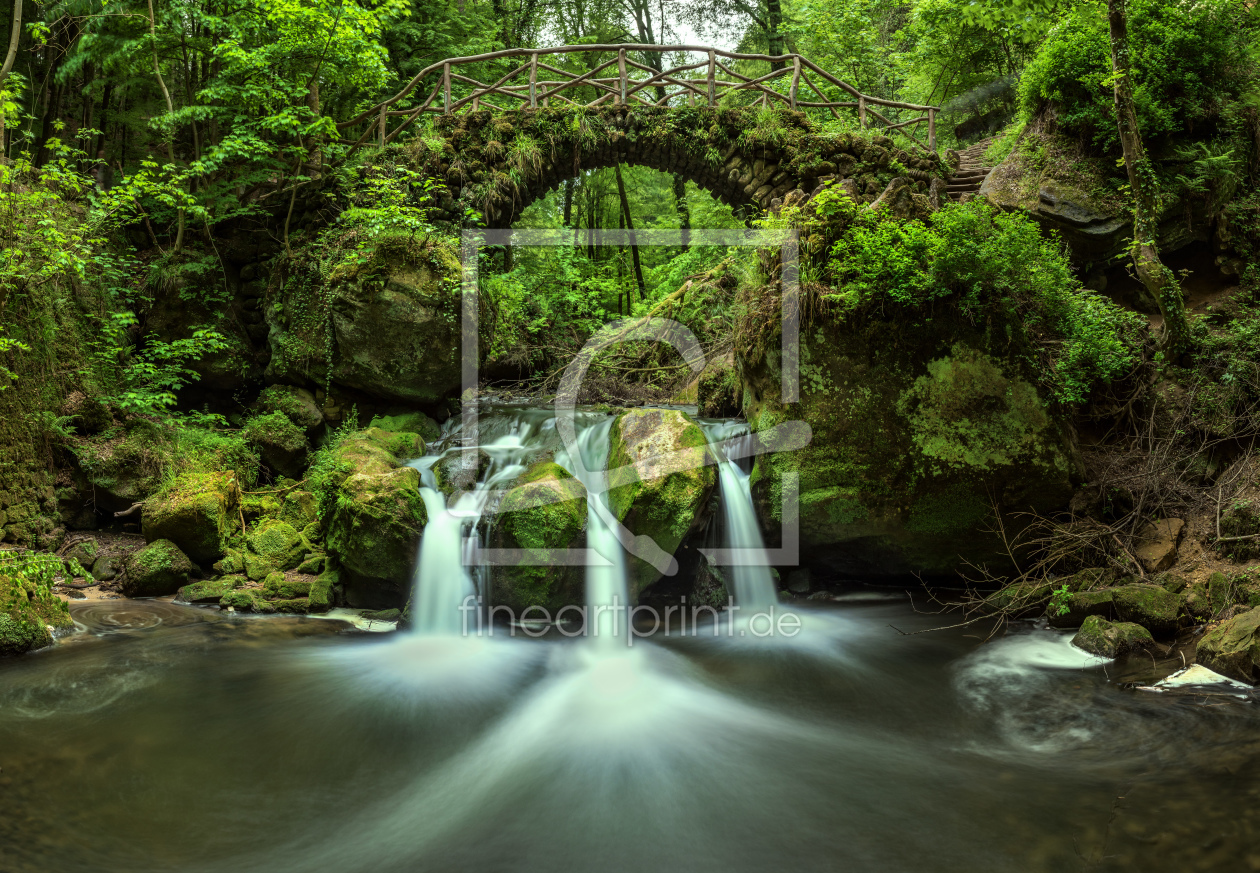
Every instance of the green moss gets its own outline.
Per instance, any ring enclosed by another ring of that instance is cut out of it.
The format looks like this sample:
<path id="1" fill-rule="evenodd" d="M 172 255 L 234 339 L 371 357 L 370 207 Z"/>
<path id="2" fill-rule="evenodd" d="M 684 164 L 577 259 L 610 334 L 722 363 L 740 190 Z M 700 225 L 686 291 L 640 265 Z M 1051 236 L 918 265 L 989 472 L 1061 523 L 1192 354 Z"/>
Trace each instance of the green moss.
<path id="1" fill-rule="evenodd" d="M 440 435 L 440 428 L 433 419 L 421 412 L 414 411 L 392 415 L 375 416 L 369 423 L 369 427 L 395 433 L 411 433 L 418 434 L 426 441 L 436 440 Z"/>
<path id="2" fill-rule="evenodd" d="M 1113 623 L 1097 615 L 1090 615 L 1085 620 L 1081 628 L 1072 641 L 1075 646 L 1097 656 L 1107 658 L 1115 658 L 1134 652 L 1154 649 L 1155 643 L 1149 631 L 1140 625 L 1125 622 Z"/>
<path id="3" fill-rule="evenodd" d="M 223 596 L 244 584 L 244 578 L 237 576 L 229 576 L 223 578 L 193 583 L 180 588 L 176 598 L 187 603 L 200 604 L 214 604 L 219 603 Z"/>
<path id="4" fill-rule="evenodd" d="M 716 483 L 716 468 L 703 431 L 683 413 L 675 410 L 645 410 L 623 412 L 613 424 L 610 435 L 608 502 L 613 515 L 637 536 L 648 536 L 664 552 L 672 555 L 696 521 Z M 628 564 L 631 598 L 661 577 L 660 571 L 641 559 L 633 556 Z"/>
<path id="5" fill-rule="evenodd" d="M 230 470 L 179 476 L 161 494 L 146 501 L 142 514 L 142 529 L 147 540 L 166 539 L 175 543 L 193 560 L 202 564 L 214 562 L 223 554 L 232 531 L 238 526 L 238 506 L 240 495 L 235 473 Z"/>
<path id="6" fill-rule="evenodd" d="M 268 574 L 263 586 L 264 596 L 270 599 L 279 599 L 288 600 L 309 597 L 312 586 L 311 581 L 299 580 L 289 580 L 281 573 Z"/>
<path id="7" fill-rule="evenodd" d="M 336 591 L 340 583 L 340 577 L 337 570 L 325 570 L 311 585 L 308 600 L 308 611 L 312 613 L 324 613 L 336 605 Z"/>
<path id="8" fill-rule="evenodd" d="M 143 548 L 129 555 L 124 563 L 124 578 L 121 589 L 128 597 L 150 597 L 176 593 L 187 581 L 192 568 L 192 561 L 170 540 L 156 540 Z"/>
<path id="9" fill-rule="evenodd" d="M 272 519 L 265 519 L 252 531 L 247 536 L 247 541 L 251 550 L 266 560 L 271 566 L 281 570 L 292 569 L 299 564 L 306 549 L 301 536 L 295 528 L 286 522 Z"/>
<path id="10" fill-rule="evenodd" d="M 581 483 L 558 465 L 549 461 L 540 461 L 520 475 L 500 505 L 495 530 L 498 548 L 526 549 L 537 565 L 520 564 L 498 568 L 494 576 L 494 601 L 509 606 L 519 613 L 530 606 L 542 606 L 554 611 L 567 603 L 579 601 L 584 568 L 565 567 L 555 560 L 553 552 L 574 547 L 585 528 L 587 520 L 586 492 Z"/>
<path id="11" fill-rule="evenodd" d="M 1112 589 L 1113 600 L 1117 616 L 1123 621 L 1140 624 L 1158 636 L 1167 636 L 1175 633 L 1179 626 L 1179 615 L 1181 611 L 1181 597 L 1157 585 L 1143 584 L 1129 584 Z"/>
<path id="12" fill-rule="evenodd" d="M 395 432 L 375 427 L 371 427 L 360 434 L 361 438 L 374 442 L 399 460 L 405 460 L 417 458 L 423 456 L 425 451 L 425 442 L 416 432 Z"/>
<path id="13" fill-rule="evenodd" d="M 937 493 L 929 493 L 916 498 L 910 509 L 905 525 L 906 531 L 939 535 L 963 534 L 977 528 L 991 513 L 991 507 L 977 491 L 974 486 L 955 485 Z"/>

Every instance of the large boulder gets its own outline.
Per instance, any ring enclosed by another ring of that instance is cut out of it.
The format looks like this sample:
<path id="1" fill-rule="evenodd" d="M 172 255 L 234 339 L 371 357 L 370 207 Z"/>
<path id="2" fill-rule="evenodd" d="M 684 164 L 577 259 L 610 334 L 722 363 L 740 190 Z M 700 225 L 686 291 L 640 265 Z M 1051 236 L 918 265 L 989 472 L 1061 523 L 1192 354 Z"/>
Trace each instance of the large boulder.
<path id="1" fill-rule="evenodd" d="M 327 278 L 327 288 L 295 284 L 282 290 L 281 308 L 270 308 L 272 357 L 267 375 L 280 380 L 321 385 L 331 376 L 332 382 L 380 398 L 407 403 L 435 403 L 457 392 L 461 382 L 459 261 L 453 246 L 434 238 L 395 237 L 381 241 L 366 259 L 348 259 Z M 325 295 L 329 302 L 330 319 L 304 319 L 303 314 L 320 308 Z"/>
<path id="2" fill-rule="evenodd" d="M 1134 554 L 1149 573 L 1160 573 L 1169 569 L 1176 562 L 1178 547 L 1184 526 L 1184 520 L 1172 518 L 1147 523 L 1139 532 Z"/>
<path id="3" fill-rule="evenodd" d="M 496 548 L 524 549 L 541 562 L 537 565 L 508 565 L 494 568 L 493 603 L 510 607 L 517 616 L 530 606 L 543 606 L 553 615 L 565 605 L 583 603 L 585 566 L 564 566 L 555 559 L 555 551 L 583 547 L 587 518 L 587 496 L 583 485 L 555 462 L 543 461 L 535 464 L 518 478 L 501 502 L 493 530 Z"/>
<path id="4" fill-rule="evenodd" d="M 313 393 L 308 389 L 299 386 L 276 384 L 268 387 L 261 392 L 253 407 L 260 413 L 264 415 L 276 412 L 282 413 L 296 426 L 309 435 L 313 434 L 323 422 L 323 415 Z"/>
<path id="5" fill-rule="evenodd" d="M 1231 678 L 1250 683 L 1260 682 L 1260 606 L 1223 622 L 1215 628 L 1207 632 L 1197 645 L 1196 658 L 1198 663 L 1216 672 Z"/>
<path id="6" fill-rule="evenodd" d="M 235 474 L 229 470 L 182 477 L 163 493 L 146 501 L 142 511 L 142 531 L 147 541 L 168 540 L 176 544 L 184 554 L 199 564 L 211 564 L 223 556 L 228 538 L 239 525 L 240 492 Z"/>
<path id="7" fill-rule="evenodd" d="M 172 541 L 159 539 L 128 556 L 124 564 L 124 575 L 121 587 L 122 593 L 129 597 L 153 597 L 176 593 L 182 587 L 188 583 L 190 574 L 193 568 L 190 560 Z"/>
<path id="8" fill-rule="evenodd" d="M 609 505 L 613 515 L 636 537 L 649 537 L 665 554 L 672 555 L 692 528 L 699 522 L 716 483 L 715 461 L 701 428 L 682 411 L 658 409 L 629 410 L 618 416 L 611 428 L 608 463 Z M 636 556 L 628 556 L 629 597 L 634 601 L 643 589 L 661 578 L 662 572 L 650 563 Z"/>
<path id="9" fill-rule="evenodd" d="M 303 539 L 298 530 L 285 521 L 274 519 L 264 519 L 247 535 L 247 542 L 253 554 L 263 557 L 269 566 L 282 571 L 296 568 L 301 562 L 309 546 Z"/>
<path id="10" fill-rule="evenodd" d="M 1155 646 L 1155 642 L 1149 631 L 1137 624 L 1124 622 L 1113 623 L 1097 615 L 1092 615 L 1087 617 L 1072 641 L 1073 645 L 1097 656 L 1112 659 L 1131 653 L 1152 650 Z"/>
<path id="11" fill-rule="evenodd" d="M 66 604 L 50 592 L 54 560 L 49 556 L 28 554 L 15 556 L 0 569 L 0 656 L 20 654 L 52 644 L 51 630 L 73 627 Z"/>
<path id="12" fill-rule="evenodd" d="M 336 484 L 335 506 L 326 522 L 326 542 L 329 552 L 339 560 L 345 596 L 350 605 L 358 607 L 381 607 L 400 606 L 405 603 L 420 537 L 428 520 L 426 508 L 419 493 L 420 477 L 416 469 L 400 465 L 398 458 L 382 443 L 390 439 L 375 440 L 370 430 L 343 441 L 335 450 L 334 466 L 342 471 Z M 395 436 L 376 431 L 385 437 Z"/>
<path id="13" fill-rule="evenodd" d="M 1170 636 L 1176 633 L 1179 626 L 1179 614 L 1181 610 L 1181 597 L 1158 585 L 1150 584 L 1130 584 L 1111 589 L 1115 613 L 1122 621 L 1136 623 L 1148 629 L 1156 636 Z"/>
<path id="14" fill-rule="evenodd" d="M 1083 472 L 1072 424 L 1041 395 L 1026 356 L 1009 344 L 1004 331 L 985 331 L 948 316 L 930 320 L 823 322 L 800 334 L 800 402 L 781 403 L 781 361 L 776 339 L 761 352 L 747 351 L 742 359 L 744 413 L 754 432 L 764 433 L 785 422 L 804 421 L 812 431 L 811 442 L 800 450 L 760 455 L 750 480 L 769 538 L 777 541 L 783 519 L 785 477 L 796 476 L 799 499 L 799 529 L 804 555 L 829 569 L 861 575 L 952 574 L 967 561 L 997 569 L 1010 567 L 1003 540 L 992 532 L 994 506 L 1001 507 L 1008 536 L 1018 530 L 1029 510 L 1049 514 L 1066 507 Z"/>
<path id="15" fill-rule="evenodd" d="M 263 463 L 274 472 L 292 479 L 301 479 L 305 468 L 308 450 L 308 446 L 304 430 L 300 428 L 284 413 L 278 411 L 263 415 L 254 416 L 247 421 L 243 430 L 246 437 L 251 443 L 258 447 Z"/>
<path id="16" fill-rule="evenodd" d="M 1108 619 L 1115 615 L 1113 591 L 1105 589 L 1075 592 L 1069 595 L 1056 610 L 1054 601 L 1047 611 L 1050 626 L 1061 628 L 1081 627 L 1088 617 L 1097 616 Z"/>

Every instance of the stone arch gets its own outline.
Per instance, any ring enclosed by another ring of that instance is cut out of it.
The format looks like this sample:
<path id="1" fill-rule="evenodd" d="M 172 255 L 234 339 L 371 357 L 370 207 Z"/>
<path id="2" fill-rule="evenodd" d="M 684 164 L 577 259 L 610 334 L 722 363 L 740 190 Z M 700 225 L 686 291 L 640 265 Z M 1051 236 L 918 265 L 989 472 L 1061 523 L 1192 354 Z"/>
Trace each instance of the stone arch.
<path id="1" fill-rule="evenodd" d="M 781 110 L 680 107 L 631 108 L 622 106 L 595 109 L 541 109 L 502 113 L 485 111 L 440 117 L 435 129 L 440 137 L 419 137 L 403 147 L 424 174 L 446 182 L 438 197 L 440 218 L 459 225 L 469 209 L 480 213 L 487 227 L 508 227 L 529 204 L 579 172 L 624 163 L 680 175 L 731 206 L 772 210 L 795 190 L 803 200 L 829 179 L 855 179 L 848 188 L 869 203 L 894 179 L 903 178 L 924 188 L 941 170 L 937 156 L 912 154 L 897 148 L 890 139 L 821 132 L 803 113 Z"/>

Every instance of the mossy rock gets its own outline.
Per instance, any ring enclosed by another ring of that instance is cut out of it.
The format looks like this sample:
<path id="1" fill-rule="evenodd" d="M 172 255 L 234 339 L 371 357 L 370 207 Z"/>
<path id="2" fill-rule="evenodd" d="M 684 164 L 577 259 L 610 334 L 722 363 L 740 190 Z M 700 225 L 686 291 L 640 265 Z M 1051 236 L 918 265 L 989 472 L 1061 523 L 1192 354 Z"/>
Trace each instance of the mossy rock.
<path id="1" fill-rule="evenodd" d="M 1196 647 L 1196 661 L 1209 669 L 1228 677 L 1253 684 L 1260 680 L 1260 606 L 1227 620 L 1207 632 Z"/>
<path id="2" fill-rule="evenodd" d="M 94 579 L 98 581 L 111 581 L 116 578 L 121 571 L 121 562 L 117 557 L 106 555 L 101 555 L 93 563 L 91 569 L 91 573 Z"/>
<path id="3" fill-rule="evenodd" d="M 130 597 L 152 597 L 173 594 L 186 584 L 193 567 L 188 557 L 172 541 L 159 539 L 152 542 L 128 556 L 124 563 L 124 575 L 121 592 Z"/>
<path id="4" fill-rule="evenodd" d="M 676 410 L 644 409 L 627 411 L 618 416 L 611 428 L 608 465 L 609 507 L 615 517 L 637 537 L 648 537 L 666 554 L 673 556 L 689 531 L 700 521 L 716 482 L 715 462 L 701 428 L 685 414 Z M 662 572 L 646 561 L 632 555 L 628 559 L 629 594 L 633 601 L 644 588 L 661 578 Z"/>
<path id="5" fill-rule="evenodd" d="M 245 572 L 244 554 L 240 549 L 232 548 L 227 548 L 223 558 L 213 564 L 211 569 L 222 575 L 237 575 Z"/>
<path id="6" fill-rule="evenodd" d="M 50 588 L 28 577 L 24 578 L 10 572 L 0 573 L 0 656 L 20 654 L 52 644 L 51 629 L 65 629 L 73 626 L 66 604 L 52 593 Z"/>
<path id="7" fill-rule="evenodd" d="M 1077 592 L 1069 595 L 1064 603 L 1067 608 L 1067 612 L 1056 614 L 1047 611 L 1049 623 L 1052 627 L 1063 628 L 1080 627 L 1089 616 L 1097 616 L 1108 619 L 1114 618 L 1113 591 L 1104 589 Z"/>
<path id="8" fill-rule="evenodd" d="M 700 415 L 708 417 L 726 417 L 735 416 L 740 413 L 740 396 L 742 388 L 732 355 L 709 363 L 700 374 L 696 383 L 696 402 Z"/>
<path id="9" fill-rule="evenodd" d="M 287 579 L 282 573 L 272 573 L 266 579 L 263 586 L 264 595 L 269 599 L 289 600 L 300 598 L 307 598 L 311 592 L 312 584 L 310 580 Z"/>
<path id="10" fill-rule="evenodd" d="M 313 394 L 307 389 L 298 386 L 278 384 L 266 387 L 260 394 L 253 407 L 260 413 L 265 415 L 277 412 L 284 414 L 294 425 L 309 434 L 316 430 L 323 422 L 323 415 Z"/>
<path id="11" fill-rule="evenodd" d="M 299 489 L 291 491 L 284 495 L 280 505 L 280 519 L 289 523 L 300 530 L 318 519 L 318 504 L 316 496 L 308 491 Z"/>
<path id="12" fill-rule="evenodd" d="M 361 438 L 369 440 L 379 445 L 398 460 L 408 460 L 422 457 L 425 452 L 425 443 L 418 433 L 412 432 L 396 432 L 374 427 L 370 427 L 361 433 Z"/>
<path id="13" fill-rule="evenodd" d="M 98 557 L 99 547 L 95 539 L 89 538 L 78 542 L 65 552 L 63 559 L 68 563 L 72 560 L 76 560 L 85 569 L 92 567 Z"/>
<path id="14" fill-rule="evenodd" d="M 407 404 L 434 404 L 456 393 L 461 383 L 460 332 L 460 266 L 456 245 L 442 238 L 402 235 L 383 238 L 365 257 L 347 258 L 328 280 L 328 288 L 285 288 L 282 293 L 283 311 L 266 313 L 273 325 L 269 340 L 272 356 L 267 372 L 276 379 L 323 383 L 331 375 L 332 382 L 381 399 Z M 326 336 L 324 322 L 315 332 L 287 322 L 287 314 L 315 308 L 329 312 L 332 337 Z"/>
<path id="15" fill-rule="evenodd" d="M 404 602 L 421 534 L 429 517 L 419 492 L 420 474 L 414 468 L 400 466 L 396 457 L 376 441 L 357 435 L 338 446 L 335 460 L 351 472 L 339 483 L 335 508 L 327 522 L 326 547 L 339 560 L 347 600 L 354 606 L 386 606 Z"/>
<path id="16" fill-rule="evenodd" d="M 325 555 L 310 554 L 305 557 L 302 562 L 297 568 L 297 572 L 306 575 L 318 575 L 323 571 L 325 562 Z"/>
<path id="17" fill-rule="evenodd" d="M 308 613 L 323 613 L 327 612 L 336 605 L 336 592 L 341 580 L 337 570 L 327 570 L 319 575 L 311 585 L 308 600 Z"/>
<path id="18" fill-rule="evenodd" d="M 1183 610 L 1187 616 L 1196 621 L 1202 622 L 1208 620 L 1213 613 L 1209 591 L 1207 585 L 1203 583 L 1199 583 L 1190 586 L 1182 593 L 1182 602 Z"/>
<path id="19" fill-rule="evenodd" d="M 1140 624 L 1156 636 L 1168 637 L 1175 634 L 1178 629 L 1181 610 L 1181 598 L 1160 586 L 1151 584 L 1130 584 L 1111 589 L 1116 616 L 1124 622 Z"/>
<path id="20" fill-rule="evenodd" d="M 247 439 L 258 448 L 264 464 L 275 472 L 292 479 L 301 479 L 305 468 L 309 448 L 304 430 L 295 425 L 282 411 L 264 415 L 254 416 L 247 421 L 243 430 Z"/>
<path id="21" fill-rule="evenodd" d="M 1180 594 L 1187 590 L 1190 586 L 1190 582 L 1184 577 L 1174 573 L 1165 571 L 1158 574 L 1152 577 L 1151 582 L 1161 586 L 1166 590 L 1174 594 Z"/>
<path id="22" fill-rule="evenodd" d="M 1087 617 L 1072 641 L 1073 645 L 1099 657 L 1114 659 L 1135 652 L 1152 650 L 1155 646 L 1154 638 L 1147 629 L 1138 624 L 1125 622 L 1113 623 L 1097 615 L 1092 615 Z"/>
<path id="23" fill-rule="evenodd" d="M 272 603 L 275 611 L 280 614 L 301 615 L 307 614 L 309 610 L 309 600 L 305 597 L 277 600 Z"/>
<path id="24" fill-rule="evenodd" d="M 335 606 L 337 601 L 337 591 L 340 584 L 340 573 L 336 570 L 327 570 L 319 575 L 311 585 L 308 600 L 308 613 L 325 613 Z"/>
<path id="25" fill-rule="evenodd" d="M 1066 507 L 1084 470 L 1069 416 L 1042 396 L 1028 353 L 1010 341 L 1022 327 L 1002 324 L 999 312 L 981 328 L 944 313 L 934 319 L 819 319 L 800 336 L 800 402 L 782 404 L 779 337 L 739 350 L 744 415 L 755 433 L 764 434 L 779 426 L 802 421 L 812 433 L 807 446 L 759 455 L 750 480 L 763 524 L 776 531 L 784 524 L 785 484 L 795 479 L 802 552 L 827 570 L 870 576 L 916 573 L 953 576 L 967 561 L 999 573 L 1015 569 L 1001 538 L 992 532 L 994 504 L 1005 508 L 1002 522 L 1009 537 L 1023 529 L 1029 510 L 1050 514 Z"/>
<path id="26" fill-rule="evenodd" d="M 173 542 L 192 560 L 203 565 L 213 563 L 223 556 L 227 541 L 239 524 L 238 508 L 240 493 L 235 474 L 229 470 L 182 477 L 162 494 L 146 501 L 142 513 L 142 530 L 147 541 L 163 539 Z"/>
<path id="27" fill-rule="evenodd" d="M 271 614 L 276 612 L 276 606 L 264 598 L 261 591 L 257 589 L 240 588 L 224 593 L 219 606 L 224 609 L 232 608 L 239 612 L 253 612 L 261 614 Z"/>
<path id="28" fill-rule="evenodd" d="M 286 522 L 274 519 L 264 519 L 247 536 L 247 542 L 251 551 L 265 559 L 273 567 L 279 570 L 293 569 L 300 563 L 306 550 L 306 546 L 300 533 L 291 525 Z"/>
<path id="29" fill-rule="evenodd" d="M 251 581 L 262 582 L 275 568 L 267 558 L 251 552 L 243 553 L 242 561 L 245 574 Z"/>
<path id="30" fill-rule="evenodd" d="M 217 579 L 192 583 L 180 588 L 177 594 L 177 599 L 190 604 L 217 604 L 229 592 L 241 586 L 244 582 L 243 577 L 224 577 Z"/>
<path id="31" fill-rule="evenodd" d="M 375 416 L 369 423 L 369 427 L 395 433 L 412 433 L 417 434 L 426 441 L 432 441 L 438 439 L 441 433 L 440 426 L 431 418 L 418 410 L 390 415 Z"/>
<path id="32" fill-rule="evenodd" d="M 553 613 L 566 605 L 583 603 L 585 567 L 566 566 L 556 560 L 554 552 L 582 547 L 587 519 L 587 493 L 580 482 L 555 462 L 543 461 L 535 464 L 518 477 L 501 502 L 493 530 L 497 548 L 526 550 L 538 565 L 516 564 L 498 567 L 493 575 L 493 603 L 509 606 L 518 616 L 529 606 L 542 606 Z"/>

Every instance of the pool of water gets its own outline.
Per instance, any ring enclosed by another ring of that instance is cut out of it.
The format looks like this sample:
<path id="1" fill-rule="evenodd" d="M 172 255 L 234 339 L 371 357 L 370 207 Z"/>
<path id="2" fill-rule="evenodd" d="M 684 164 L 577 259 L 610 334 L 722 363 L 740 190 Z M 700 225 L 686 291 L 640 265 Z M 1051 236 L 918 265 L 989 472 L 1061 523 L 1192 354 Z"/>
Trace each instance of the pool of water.
<path id="1" fill-rule="evenodd" d="M 1025 627 L 986 644 L 978 627 L 915 634 L 943 621 L 916 613 L 905 600 L 854 598 L 806 612 L 803 632 L 793 640 L 660 636 L 627 650 L 601 654 L 579 640 L 471 639 L 347 633 L 345 624 L 308 618 L 247 618 L 153 602 L 92 603 L 71 607 L 83 630 L 74 639 L 32 656 L 0 661 L 0 869 L 8 873 L 191 871 L 896 871 L 1207 870 L 1260 869 L 1260 719 L 1250 697 L 1200 693 L 1154 694 L 1117 682 L 1118 669 L 1080 654 L 1061 633 Z"/>

